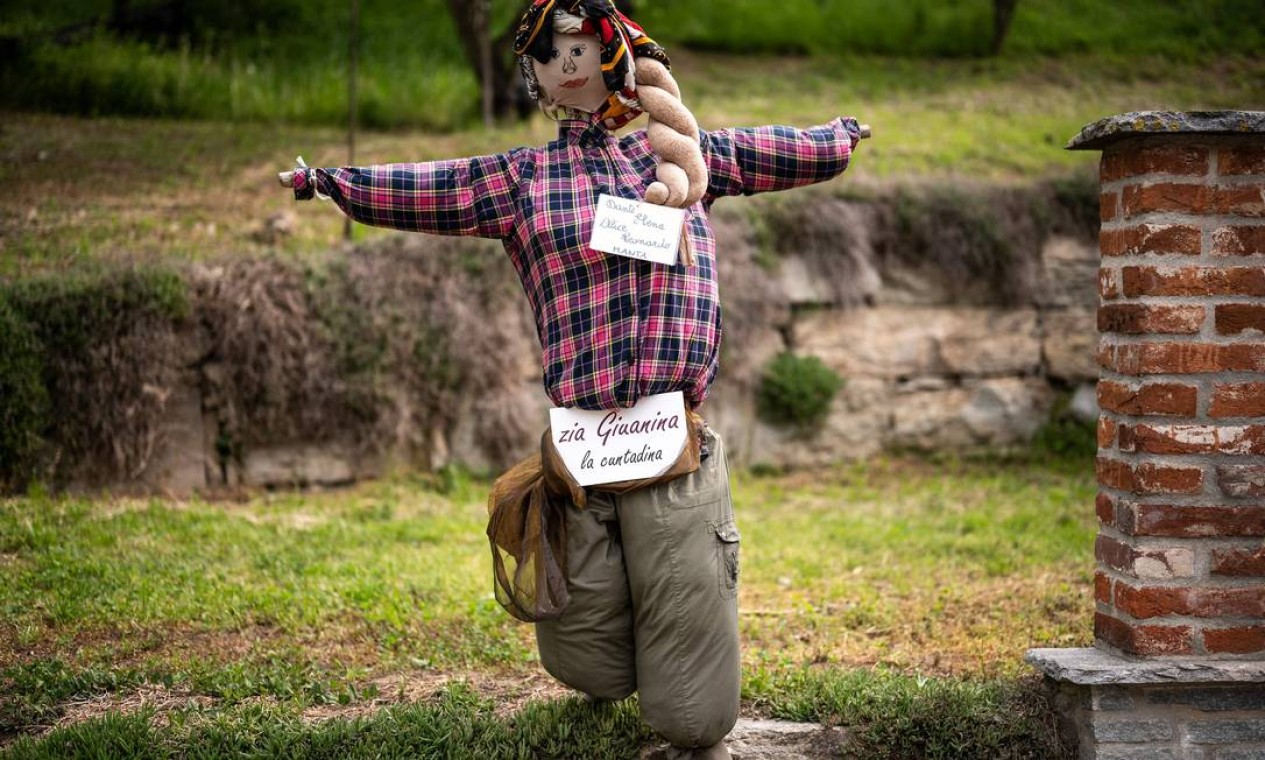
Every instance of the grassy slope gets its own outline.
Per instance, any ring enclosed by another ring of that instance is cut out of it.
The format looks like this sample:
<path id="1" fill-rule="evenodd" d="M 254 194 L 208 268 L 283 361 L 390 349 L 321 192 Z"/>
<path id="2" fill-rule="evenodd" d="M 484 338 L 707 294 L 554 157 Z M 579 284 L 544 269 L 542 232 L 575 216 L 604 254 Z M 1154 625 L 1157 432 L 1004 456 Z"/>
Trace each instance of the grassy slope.
<path id="1" fill-rule="evenodd" d="M 406 480 L 367 485 L 348 493 L 270 495 L 239 503 L 50 500 L 39 496 L 0 503 L 0 569 L 9 580 L 0 591 L 0 736 L 141 702 L 209 717 L 231 714 L 262 699 L 282 714 L 349 717 L 430 694 L 451 674 L 473 677 L 474 689 L 508 704 L 559 693 L 538 670 L 530 628 L 512 622 L 491 599 L 489 561 L 483 531 L 485 486 L 457 478 L 440 494 L 432 481 Z M 1082 646 L 1089 642 L 1092 478 L 1088 468 L 890 460 L 803 477 L 739 477 L 735 494 L 744 538 L 742 613 L 747 704 L 761 712 L 862 724 L 899 717 L 883 702 L 906 690 L 988 710 L 1003 694 L 974 680 L 1024 674 L 1020 656 L 1028 646 Z M 921 693 L 914 678 L 805 670 L 821 664 L 880 667 L 952 679 Z"/>
<path id="2" fill-rule="evenodd" d="M 776 122 L 803 125 L 820 123 L 841 113 L 855 115 L 874 125 L 875 137 L 861 147 L 847 176 L 833 183 L 841 192 L 863 183 L 976 179 L 1020 181 L 1053 172 L 1090 171 L 1096 155 L 1065 152 L 1061 146 L 1087 122 L 1118 112 L 1151 108 L 1261 107 L 1265 102 L 1265 60 L 1225 59 L 1212 66 L 1151 59 L 1123 79 L 1116 59 L 1099 56 L 1019 61 L 918 61 L 884 58 L 817 58 L 755 59 L 699 54 L 678 56 L 678 72 L 704 128 Z M 341 237 L 342 220 L 332 209 L 315 204 L 296 207 L 273 177 L 300 153 L 312 165 L 341 164 L 345 159 L 345 139 L 338 130 L 311 127 L 116 119 L 83 120 L 12 113 L 0 122 L 0 182 L 22 190 L 0 196 L 0 276 L 14 276 L 83 261 L 202 259 L 224 254 L 260 254 L 272 248 L 253 237 L 268 217 L 291 210 L 297 214 L 296 232 L 279 245 L 292 255 L 324 250 Z M 493 151 L 551 140 L 553 126 L 539 117 L 527 123 L 490 131 L 369 133 L 361 136 L 357 155 L 360 163 L 433 159 Z M 361 227 L 357 234 L 380 234 Z"/>

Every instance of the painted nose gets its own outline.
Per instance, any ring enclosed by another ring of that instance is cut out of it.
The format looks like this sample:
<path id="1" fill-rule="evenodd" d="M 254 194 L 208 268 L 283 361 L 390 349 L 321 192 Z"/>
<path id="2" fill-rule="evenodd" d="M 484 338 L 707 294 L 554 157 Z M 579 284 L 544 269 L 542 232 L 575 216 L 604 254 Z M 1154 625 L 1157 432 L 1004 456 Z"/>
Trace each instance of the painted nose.
<path id="1" fill-rule="evenodd" d="M 565 74 L 574 74 L 579 69 L 573 58 L 568 57 L 563 61 L 562 69 Z"/>

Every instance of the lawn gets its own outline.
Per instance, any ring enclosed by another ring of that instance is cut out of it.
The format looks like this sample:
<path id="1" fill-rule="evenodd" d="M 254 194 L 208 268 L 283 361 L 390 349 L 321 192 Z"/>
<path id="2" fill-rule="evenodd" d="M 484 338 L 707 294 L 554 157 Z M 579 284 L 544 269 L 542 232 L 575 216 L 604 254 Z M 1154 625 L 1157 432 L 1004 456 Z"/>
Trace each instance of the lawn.
<path id="1" fill-rule="evenodd" d="M 37 494 L 0 503 L 0 738 L 13 757 L 53 756 L 134 742 L 166 755 L 237 746 L 245 756 L 268 757 L 269 742 L 303 743 L 301 756 L 330 757 L 364 737 L 388 731 L 400 752 L 486 751 L 485 756 L 567 756 L 569 730 L 580 725 L 601 750 L 625 757 L 648 738 L 632 703 L 592 711 L 545 676 L 535 656 L 531 628 L 513 622 L 493 600 L 484 525 L 486 482 L 448 473 L 392 479 L 341 492 L 260 494 L 225 502 L 60 498 Z M 953 745 L 1015 757 L 1054 757 L 1047 718 L 1021 656 L 1029 646 L 1087 646 L 1092 639 L 1093 477 L 1088 462 L 926 461 L 897 457 L 810 473 L 737 476 L 735 496 L 743 542 L 741 607 L 745 713 L 825 721 L 851 727 L 859 748 L 884 746 L 898 756 L 953 757 Z"/>

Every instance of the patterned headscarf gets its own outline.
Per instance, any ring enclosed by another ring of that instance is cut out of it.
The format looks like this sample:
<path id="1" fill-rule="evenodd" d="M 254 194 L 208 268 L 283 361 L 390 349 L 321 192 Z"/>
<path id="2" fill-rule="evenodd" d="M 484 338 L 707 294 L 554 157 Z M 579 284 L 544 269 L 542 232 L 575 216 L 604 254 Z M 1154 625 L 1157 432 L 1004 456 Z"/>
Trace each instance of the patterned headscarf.
<path id="1" fill-rule="evenodd" d="M 550 60 L 553 49 L 553 13 L 558 10 L 584 19 L 579 33 L 598 37 L 602 47 L 601 68 L 606 88 L 611 94 L 596 116 L 609 130 L 617 129 L 638 117 L 642 111 L 636 92 L 635 58 L 648 56 L 670 67 L 670 62 L 665 50 L 647 35 L 641 27 L 617 10 L 611 0 L 534 0 L 523 16 L 516 34 L 514 50 L 520 57 L 520 64 L 532 98 L 539 99 L 539 88 L 532 65 L 532 59 L 544 63 Z"/>

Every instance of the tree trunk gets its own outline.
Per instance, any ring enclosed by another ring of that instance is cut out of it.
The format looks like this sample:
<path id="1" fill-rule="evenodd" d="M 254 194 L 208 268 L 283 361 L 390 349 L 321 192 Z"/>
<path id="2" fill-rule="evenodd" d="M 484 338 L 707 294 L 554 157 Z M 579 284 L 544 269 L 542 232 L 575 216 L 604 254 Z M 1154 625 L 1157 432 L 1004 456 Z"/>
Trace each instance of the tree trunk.
<path id="1" fill-rule="evenodd" d="M 1018 0 L 994 0 L 994 32 L 992 50 L 993 55 L 1000 55 L 1013 19 Z"/>
<path id="2" fill-rule="evenodd" d="M 498 36 L 493 39 L 489 13 L 482 12 L 485 7 L 481 1 L 463 0 L 446 0 L 467 63 L 478 78 L 485 103 L 490 99 L 491 112 L 496 118 L 523 117 L 531 111 L 531 104 L 518 77 L 516 60 L 511 51 L 517 24 L 512 24 Z"/>

